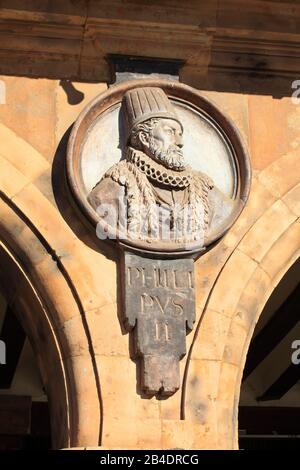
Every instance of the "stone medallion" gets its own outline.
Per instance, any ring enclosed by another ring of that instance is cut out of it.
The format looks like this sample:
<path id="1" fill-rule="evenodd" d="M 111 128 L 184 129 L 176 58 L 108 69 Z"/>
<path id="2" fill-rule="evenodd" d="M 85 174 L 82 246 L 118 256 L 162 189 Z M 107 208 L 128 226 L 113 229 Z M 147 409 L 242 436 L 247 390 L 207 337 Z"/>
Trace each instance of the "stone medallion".
<path id="1" fill-rule="evenodd" d="M 123 290 L 124 323 L 135 339 L 135 356 L 141 358 L 141 388 L 145 394 L 171 395 L 179 388 L 179 361 L 185 354 L 185 334 L 192 329 L 195 317 L 193 258 L 204 252 L 226 233 L 240 214 L 246 202 L 250 186 L 250 166 L 247 152 L 233 123 L 213 104 L 191 87 L 173 81 L 144 79 L 129 81 L 112 87 L 92 101 L 83 111 L 75 123 L 69 140 L 67 160 L 67 177 L 72 194 L 83 214 L 93 224 L 97 238 L 121 247 L 120 255 Z"/>

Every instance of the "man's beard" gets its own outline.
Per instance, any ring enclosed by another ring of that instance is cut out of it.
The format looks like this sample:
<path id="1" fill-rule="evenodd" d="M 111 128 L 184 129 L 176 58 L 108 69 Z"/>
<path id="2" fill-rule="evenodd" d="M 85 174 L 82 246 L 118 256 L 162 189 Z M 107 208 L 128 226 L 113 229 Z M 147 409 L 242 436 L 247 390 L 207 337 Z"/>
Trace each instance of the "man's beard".
<path id="1" fill-rule="evenodd" d="M 149 148 L 147 154 L 166 167 L 177 171 L 181 171 L 185 169 L 185 162 L 184 158 L 183 153 L 179 147 L 175 145 L 170 145 L 167 150 L 162 150 L 161 146 L 157 142 L 156 140 L 151 137 L 149 141 Z"/>

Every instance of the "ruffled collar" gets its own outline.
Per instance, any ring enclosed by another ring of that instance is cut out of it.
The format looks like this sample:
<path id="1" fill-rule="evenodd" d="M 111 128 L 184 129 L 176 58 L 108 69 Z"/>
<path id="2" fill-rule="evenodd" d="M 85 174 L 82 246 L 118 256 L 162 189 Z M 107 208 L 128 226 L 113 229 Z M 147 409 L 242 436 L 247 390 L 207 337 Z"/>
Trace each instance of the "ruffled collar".
<path id="1" fill-rule="evenodd" d="M 191 167 L 187 166 L 185 170 L 179 171 L 175 171 L 167 168 L 150 157 L 143 152 L 132 148 L 133 147 L 128 147 L 126 155 L 126 160 L 132 163 L 143 173 L 151 180 L 164 185 L 175 188 L 185 188 L 189 186 L 191 182 L 192 178 L 192 171 Z"/>

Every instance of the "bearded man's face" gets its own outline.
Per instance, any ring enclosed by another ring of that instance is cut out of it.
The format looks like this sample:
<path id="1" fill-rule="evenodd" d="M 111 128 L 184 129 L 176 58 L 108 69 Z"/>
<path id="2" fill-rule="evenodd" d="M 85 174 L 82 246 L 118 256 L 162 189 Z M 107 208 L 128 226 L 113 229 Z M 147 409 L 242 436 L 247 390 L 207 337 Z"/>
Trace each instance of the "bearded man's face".
<path id="1" fill-rule="evenodd" d="M 179 123 L 172 119 L 160 118 L 149 135 L 146 144 L 144 141 L 144 150 L 146 154 L 168 168 L 179 171 L 185 169 L 185 162 L 182 151 L 182 129 Z"/>

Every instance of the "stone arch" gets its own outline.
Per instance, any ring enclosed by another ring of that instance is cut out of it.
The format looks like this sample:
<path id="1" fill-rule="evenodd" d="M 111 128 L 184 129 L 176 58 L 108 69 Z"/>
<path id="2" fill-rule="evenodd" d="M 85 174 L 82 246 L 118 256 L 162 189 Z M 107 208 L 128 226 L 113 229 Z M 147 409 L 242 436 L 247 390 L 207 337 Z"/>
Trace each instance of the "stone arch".
<path id="1" fill-rule="evenodd" d="M 92 347 L 89 341 L 89 332 L 84 319 L 84 313 L 79 296 L 70 276 L 61 262 L 60 257 L 45 238 L 41 232 L 13 200 L 2 192 L 0 200 L 1 213 L 0 228 L 0 285 L 7 300 L 12 306 L 28 337 L 34 350 L 49 400 L 53 447 L 58 448 L 99 445 L 101 430 L 101 399 L 97 373 L 95 366 Z M 35 205 L 43 204 L 42 196 L 34 186 Z M 79 318 L 75 329 L 65 325 L 74 318 Z M 54 216 L 50 211 L 44 213 L 45 217 Z M 19 195 L 19 201 L 23 200 Z"/>
<path id="2" fill-rule="evenodd" d="M 102 320 L 112 323 L 118 320 L 113 316 L 116 300 L 116 266 L 98 248 L 69 200 L 64 175 L 64 151 L 57 154 L 61 162 L 55 183 L 63 190 L 61 196 L 65 203 L 61 213 L 54 193 L 52 162 L 12 129 L 0 122 L 0 133 L 3 150 L 0 156 L 0 229 L 1 253 L 6 253 L 1 265 L 5 277 L 0 279 L 10 304 L 14 302 L 16 287 L 28 284 L 26 294 L 22 295 L 23 304 L 19 311 L 19 318 L 24 324 L 26 311 L 31 309 L 25 305 L 24 298 L 35 305 L 36 317 L 30 316 L 24 329 L 30 338 L 34 351 L 43 353 L 43 341 L 49 337 L 50 349 L 56 358 L 56 370 L 50 368 L 47 377 L 48 384 L 57 382 L 56 373 L 60 370 L 60 394 L 51 387 L 48 391 L 52 424 L 52 434 L 55 447 L 75 447 L 98 446 L 102 443 L 103 421 L 103 382 L 100 386 L 100 362 L 107 354 L 107 350 L 110 345 L 106 329 L 102 325 Z M 34 326 L 39 318 L 44 319 L 45 328 L 41 336 Z M 47 371 L 47 361 L 44 354 L 40 366 Z M 55 403 L 61 399 L 61 408 Z M 5 269 L 8 262 L 12 270 Z M 61 415 L 65 412 L 63 424 Z"/>
<path id="3" fill-rule="evenodd" d="M 230 304 L 221 312 L 228 317 L 228 326 L 222 347 L 221 363 L 218 392 L 218 403 L 217 420 L 220 425 L 218 429 L 218 443 L 222 448 L 225 442 L 227 448 L 238 448 L 238 408 L 241 382 L 247 354 L 256 324 L 271 294 L 292 265 L 296 262 L 300 254 L 300 225 L 298 201 L 299 187 L 298 176 L 294 171 L 287 172 L 291 178 L 282 179 L 288 164 L 295 162 L 289 155 L 280 159 L 274 164 L 269 165 L 260 180 L 270 193 L 277 198 L 245 233 L 221 274 L 215 287 L 209 306 L 213 309 L 222 304 L 221 293 L 225 285 L 229 286 Z"/>
<path id="4" fill-rule="evenodd" d="M 269 297 L 282 278 L 299 256 L 300 223 L 297 211 L 297 199 L 290 196 L 298 191 L 297 183 L 288 188 L 281 198 L 277 199 L 260 183 L 254 181 L 256 191 L 259 184 L 262 189 L 253 193 L 243 215 L 232 231 L 207 258 L 208 261 L 200 260 L 199 267 L 199 275 L 203 277 L 203 282 L 198 283 L 202 294 L 198 304 L 199 314 L 199 324 L 192 341 L 186 367 L 191 370 L 188 375 L 185 395 L 185 419 L 194 421 L 194 448 L 238 449 L 238 406 L 241 381 L 247 353 L 256 323 Z M 257 205 L 257 198 L 266 193 L 264 200 L 265 206 L 263 210 Z"/>
<path id="5" fill-rule="evenodd" d="M 268 281 L 266 277 L 263 283 L 263 290 L 261 287 L 261 275 L 257 268 L 245 286 L 245 292 L 247 292 L 244 299 L 241 295 L 237 306 L 236 315 L 241 317 L 241 327 L 245 327 L 246 334 L 241 338 L 240 347 L 236 349 L 235 353 L 239 355 L 238 370 L 235 379 L 232 396 L 233 396 L 233 417 L 232 448 L 238 448 L 238 409 L 241 383 L 247 355 L 256 324 L 268 300 L 271 296 L 274 290 L 295 262 L 299 259 L 300 253 L 300 249 L 291 244 L 286 250 L 286 256 L 285 262 L 281 269 L 268 274 L 270 277 Z M 266 255 L 270 259 L 274 259 L 282 252 L 280 248 L 283 241 L 283 237 L 281 237 L 272 247 Z M 300 225 L 298 220 L 292 224 L 285 233 L 285 237 L 289 237 L 293 238 L 297 235 L 300 240 Z M 248 305 L 246 311 L 245 300 L 246 296 L 251 292 L 261 291 L 261 295 L 253 302 Z M 226 358 L 226 345 L 224 349 L 224 353 L 223 358 Z M 223 378 L 221 369 L 220 380 L 220 384 Z M 229 332 L 228 337 L 233 331 Z"/>
<path id="6" fill-rule="evenodd" d="M 66 377 L 66 372 L 63 362 L 60 348 L 54 330 L 43 301 L 19 263 L 14 255 L 2 241 L 0 243 L 0 259 L 1 281 L 0 286 L 3 293 L 21 324 L 28 337 L 33 349 L 41 375 L 43 384 L 49 400 L 53 447 L 57 448 L 69 446 L 71 441 L 69 403 L 69 392 Z"/>

